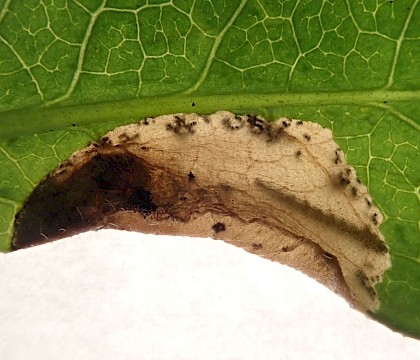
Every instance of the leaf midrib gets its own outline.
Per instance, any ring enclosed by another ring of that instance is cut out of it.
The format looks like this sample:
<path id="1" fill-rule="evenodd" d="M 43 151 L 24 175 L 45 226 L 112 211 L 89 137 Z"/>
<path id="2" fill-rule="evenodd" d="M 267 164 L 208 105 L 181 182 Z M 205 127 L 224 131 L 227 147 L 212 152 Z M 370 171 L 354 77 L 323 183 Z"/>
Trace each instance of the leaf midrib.
<path id="1" fill-rule="evenodd" d="M 0 140 L 14 138 L 18 135 L 40 133 L 55 130 L 62 130 L 75 125 L 80 126 L 101 122 L 116 121 L 121 125 L 136 121 L 149 116 L 155 116 L 167 113 L 187 112 L 210 113 L 220 110 L 227 110 L 238 111 L 250 109 L 262 109 L 282 106 L 299 105 L 313 106 L 330 105 L 348 105 L 371 106 L 386 108 L 392 111 L 392 106 L 385 104 L 420 100 L 420 90 L 391 91 L 387 90 L 366 91 L 318 92 L 248 94 L 206 95 L 189 95 L 185 94 L 138 98 L 129 100 L 64 106 L 23 108 L 0 113 L 0 123 L 1 127 Z M 420 131 L 420 124 L 406 117 L 400 118 L 416 130 Z"/>

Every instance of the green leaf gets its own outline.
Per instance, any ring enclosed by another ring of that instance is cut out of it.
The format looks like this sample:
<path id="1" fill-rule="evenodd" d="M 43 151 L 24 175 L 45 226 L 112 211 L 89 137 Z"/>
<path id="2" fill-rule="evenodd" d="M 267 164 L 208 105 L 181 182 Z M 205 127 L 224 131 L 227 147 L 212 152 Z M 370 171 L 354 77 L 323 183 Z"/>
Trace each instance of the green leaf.
<path id="1" fill-rule="evenodd" d="M 71 154 L 113 127 L 149 116 L 177 112 L 212 112 L 223 109 L 241 113 L 258 113 L 270 119 L 285 116 L 317 122 L 332 129 L 337 140 L 386 217 L 381 229 L 389 245 L 393 264 L 379 288 L 382 307 L 374 316 L 384 322 L 413 336 L 420 337 L 420 207 L 420 15 L 419 0 L 372 1 L 262 0 L 198 0 L 76 1 L 0 0 L 0 250 L 7 251 L 10 247 L 14 216 L 30 193 L 43 177 Z"/>

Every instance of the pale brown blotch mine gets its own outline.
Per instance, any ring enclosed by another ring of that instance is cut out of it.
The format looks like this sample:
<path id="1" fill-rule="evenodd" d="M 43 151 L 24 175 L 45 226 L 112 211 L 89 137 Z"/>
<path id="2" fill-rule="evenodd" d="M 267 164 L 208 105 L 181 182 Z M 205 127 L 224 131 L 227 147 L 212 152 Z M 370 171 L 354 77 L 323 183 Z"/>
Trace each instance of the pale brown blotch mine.
<path id="1" fill-rule="evenodd" d="M 382 220 L 379 210 L 374 206 L 366 188 L 356 176 L 355 170 L 346 163 L 344 154 L 332 138 L 331 131 L 313 123 L 282 118 L 270 123 L 257 116 L 239 116 L 223 110 L 212 115 L 180 114 L 149 118 L 134 124 L 117 128 L 84 149 L 75 153 L 35 189 L 16 218 L 13 248 L 17 249 L 49 241 L 88 229 L 115 228 L 161 234 L 187 235 L 220 239 L 266 258 L 292 266 L 308 274 L 351 301 L 357 308 L 374 311 L 380 305 L 373 285 L 382 280 L 383 274 L 390 266 L 388 249 L 378 227 Z"/>

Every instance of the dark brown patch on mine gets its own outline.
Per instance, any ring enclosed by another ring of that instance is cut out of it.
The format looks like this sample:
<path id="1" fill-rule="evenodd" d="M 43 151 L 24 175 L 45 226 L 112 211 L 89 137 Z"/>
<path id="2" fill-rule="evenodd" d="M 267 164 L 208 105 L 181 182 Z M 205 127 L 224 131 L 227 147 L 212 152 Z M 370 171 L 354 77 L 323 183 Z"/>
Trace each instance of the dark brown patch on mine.
<path id="1" fill-rule="evenodd" d="M 213 231 L 216 233 L 218 233 L 226 230 L 226 227 L 224 223 L 219 222 L 215 223 L 212 227 Z"/>
<path id="2" fill-rule="evenodd" d="M 296 158 L 300 158 L 302 154 L 302 153 L 299 149 L 297 152 L 296 150 L 295 156 Z"/>
<path id="3" fill-rule="evenodd" d="M 37 186 L 25 203 L 21 211 L 15 217 L 15 231 L 12 244 L 13 250 L 52 240 L 62 237 L 63 228 L 69 234 L 93 227 L 105 216 L 120 210 L 133 210 L 141 213 L 145 216 L 150 213 L 156 211 L 157 207 L 153 201 L 151 193 L 148 189 L 150 178 L 148 167 L 138 158 L 119 149 L 119 154 L 99 154 L 93 155 L 89 162 L 67 170 L 71 173 L 64 179 L 50 175 Z"/>
<path id="4" fill-rule="evenodd" d="M 305 140 L 310 141 L 311 140 L 311 136 L 308 134 L 304 134 L 304 136 Z"/>
<path id="5" fill-rule="evenodd" d="M 257 243 L 253 242 L 251 245 L 253 250 L 261 250 L 263 247 L 262 243 Z"/>

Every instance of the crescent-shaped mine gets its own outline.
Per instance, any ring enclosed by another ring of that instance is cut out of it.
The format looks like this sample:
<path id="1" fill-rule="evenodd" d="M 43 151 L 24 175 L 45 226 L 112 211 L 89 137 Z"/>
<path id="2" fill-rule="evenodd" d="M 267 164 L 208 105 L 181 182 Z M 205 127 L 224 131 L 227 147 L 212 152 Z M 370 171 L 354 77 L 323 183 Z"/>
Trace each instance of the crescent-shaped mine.
<path id="1" fill-rule="evenodd" d="M 212 115 L 182 114 L 167 115 L 143 120 L 138 123 L 117 128 L 84 149 L 75 153 L 36 188 L 16 217 L 13 248 L 17 249 L 52 240 L 83 230 L 109 227 L 153 233 L 188 235 L 221 239 L 264 257 L 298 268 L 347 298 L 359 309 L 374 311 L 380 306 L 375 287 L 390 266 L 388 248 L 379 229 L 382 217 L 378 209 L 374 207 L 366 186 L 361 183 L 352 167 L 346 164 L 344 154 L 333 139 L 331 131 L 311 122 L 281 118 L 273 122 L 267 122 L 259 116 L 239 116 L 223 110 Z"/>

